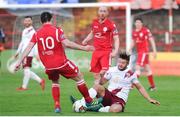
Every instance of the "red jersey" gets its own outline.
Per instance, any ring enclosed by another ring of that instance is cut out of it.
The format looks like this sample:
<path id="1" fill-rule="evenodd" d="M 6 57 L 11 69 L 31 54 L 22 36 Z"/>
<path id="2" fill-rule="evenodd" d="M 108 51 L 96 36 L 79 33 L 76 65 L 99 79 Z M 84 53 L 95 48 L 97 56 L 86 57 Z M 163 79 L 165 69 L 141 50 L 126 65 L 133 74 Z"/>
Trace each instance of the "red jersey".
<path id="1" fill-rule="evenodd" d="M 31 40 L 31 42 L 37 43 L 38 51 L 40 58 L 43 64 L 47 70 L 50 69 L 56 69 L 62 66 L 66 63 L 67 60 L 64 49 L 61 42 L 65 39 L 64 36 L 63 30 L 60 28 L 58 28 L 50 24 L 44 24 L 33 36 Z"/>
<path id="2" fill-rule="evenodd" d="M 111 51 L 112 51 L 113 40 L 113 36 L 118 34 L 118 32 L 116 26 L 113 22 L 108 19 L 104 19 L 106 20 L 102 23 L 100 23 L 98 19 L 94 19 L 96 20 L 93 20 L 92 27 L 92 29 L 94 37 L 94 46 L 96 50 Z"/>
<path id="3" fill-rule="evenodd" d="M 133 32 L 133 36 L 132 34 L 133 38 L 134 42 L 135 41 L 137 49 L 137 52 L 140 53 L 148 52 L 149 50 L 149 41 L 148 43 L 149 39 L 153 39 L 152 36 L 152 34 L 148 28 L 144 27 L 141 27 L 143 28 L 139 31 L 134 30 Z"/>

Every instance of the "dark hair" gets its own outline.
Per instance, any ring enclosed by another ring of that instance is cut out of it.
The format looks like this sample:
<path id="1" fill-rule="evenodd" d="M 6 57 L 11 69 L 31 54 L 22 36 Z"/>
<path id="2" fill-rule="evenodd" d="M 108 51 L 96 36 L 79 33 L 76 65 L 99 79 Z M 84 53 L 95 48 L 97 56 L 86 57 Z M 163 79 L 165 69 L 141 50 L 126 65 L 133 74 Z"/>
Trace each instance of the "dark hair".
<path id="1" fill-rule="evenodd" d="M 52 15 L 51 13 L 47 12 L 43 12 L 41 15 L 41 22 L 44 23 L 51 21 Z"/>
<path id="2" fill-rule="evenodd" d="M 139 17 L 134 19 L 136 20 L 135 21 L 139 20 L 140 21 L 143 23 L 143 19 Z"/>
<path id="3" fill-rule="evenodd" d="M 28 18 L 32 19 L 32 16 L 26 16 L 23 18 Z"/>
<path id="4" fill-rule="evenodd" d="M 129 56 L 125 51 L 121 51 L 123 52 L 120 52 L 119 57 L 120 58 L 127 60 L 129 63 L 130 58 L 130 54 Z"/>

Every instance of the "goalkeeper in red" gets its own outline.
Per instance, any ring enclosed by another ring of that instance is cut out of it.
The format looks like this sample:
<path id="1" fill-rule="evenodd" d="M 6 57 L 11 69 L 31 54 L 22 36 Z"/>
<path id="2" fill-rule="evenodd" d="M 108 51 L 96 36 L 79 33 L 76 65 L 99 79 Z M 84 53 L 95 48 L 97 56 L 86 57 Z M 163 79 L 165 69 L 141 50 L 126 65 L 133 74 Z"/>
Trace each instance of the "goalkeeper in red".
<path id="1" fill-rule="evenodd" d="M 94 20 L 93 20 L 91 32 L 88 35 L 83 41 L 82 44 L 85 45 L 91 40 L 93 39 L 93 45 L 95 48 L 95 50 L 92 55 L 91 63 L 91 67 L 90 71 L 93 72 L 93 75 L 95 79 L 95 84 L 99 84 L 99 81 L 100 79 L 105 73 L 109 68 L 109 67 L 111 64 L 111 57 L 115 57 L 117 55 L 119 47 L 119 41 L 118 32 L 116 26 L 112 21 L 108 19 L 108 13 L 109 15 L 108 8 L 106 7 L 100 7 L 98 11 L 98 18 Z M 114 44 L 114 48 L 113 50 L 113 46 Z"/>
<path id="2" fill-rule="evenodd" d="M 71 79 L 75 81 L 78 89 L 85 99 L 86 103 L 87 106 L 91 106 L 97 104 L 98 104 L 98 100 L 94 100 L 89 96 L 88 89 L 86 85 L 82 75 L 79 70 L 77 66 L 69 60 L 67 59 L 63 46 L 69 47 L 70 48 L 82 50 L 86 51 L 90 51 L 94 48 L 93 47 L 88 45 L 86 46 L 82 46 L 68 40 L 65 36 L 63 30 L 52 25 L 51 21 L 52 17 L 52 14 L 48 12 L 42 12 L 41 17 L 42 27 L 38 29 L 36 33 L 33 36 L 28 46 L 23 53 L 23 54 L 18 63 L 16 66 L 17 71 L 22 61 L 28 54 L 34 46 L 37 43 L 38 51 L 40 59 L 45 67 L 46 73 L 48 76 L 49 80 L 53 81 L 52 82 L 52 94 L 54 101 L 55 108 L 55 112 L 57 113 L 61 112 L 60 99 L 59 75 L 61 75 L 68 79 Z"/>

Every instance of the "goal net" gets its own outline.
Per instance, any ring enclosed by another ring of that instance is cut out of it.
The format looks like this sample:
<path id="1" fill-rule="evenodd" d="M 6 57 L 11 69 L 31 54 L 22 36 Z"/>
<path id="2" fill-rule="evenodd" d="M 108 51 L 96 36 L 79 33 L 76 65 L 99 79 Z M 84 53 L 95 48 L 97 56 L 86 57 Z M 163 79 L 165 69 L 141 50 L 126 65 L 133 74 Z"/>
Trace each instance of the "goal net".
<path id="1" fill-rule="evenodd" d="M 33 26 L 37 29 L 41 26 L 40 19 L 40 14 L 45 11 L 49 11 L 49 12 L 53 13 L 53 24 L 61 27 L 68 38 L 69 39 L 76 42 L 77 43 L 81 44 L 82 41 L 87 35 L 90 32 L 92 20 L 96 18 L 97 17 L 97 13 L 98 7 L 103 6 L 109 7 L 110 11 L 109 18 L 114 21 L 117 27 L 119 33 L 121 50 L 122 48 L 126 50 L 129 46 L 129 42 L 131 38 L 131 18 L 130 20 L 131 15 L 130 4 L 125 2 L 120 2 L 116 3 L 91 3 L 69 4 L 54 4 L 22 5 L 6 5 L 0 6 L 0 8 L 4 10 L 8 14 L 6 18 L 7 18 L 13 23 L 9 26 L 10 28 L 8 35 L 9 34 L 8 42 L 12 42 L 12 47 L 10 46 L 8 47 L 13 49 L 17 49 L 21 39 L 21 33 L 24 28 L 22 21 L 23 21 L 24 16 L 32 16 L 33 22 Z M 89 67 L 90 59 L 91 59 L 91 55 L 90 53 L 78 51 L 67 49 L 66 52 L 69 58 L 75 62 L 80 68 L 84 69 Z M 92 44 L 92 42 L 89 43 Z"/>

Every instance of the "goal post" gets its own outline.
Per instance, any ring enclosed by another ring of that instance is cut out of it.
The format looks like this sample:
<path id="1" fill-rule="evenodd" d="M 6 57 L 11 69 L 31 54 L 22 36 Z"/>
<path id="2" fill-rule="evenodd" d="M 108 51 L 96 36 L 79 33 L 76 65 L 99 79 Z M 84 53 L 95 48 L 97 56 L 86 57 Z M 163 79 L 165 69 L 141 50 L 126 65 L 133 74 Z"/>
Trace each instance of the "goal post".
<path id="1" fill-rule="evenodd" d="M 58 8 L 79 8 L 96 7 L 104 6 L 109 7 L 125 7 L 126 27 L 126 32 L 125 30 L 126 36 L 125 35 L 126 39 L 126 50 L 130 47 L 130 43 L 132 34 L 131 15 L 131 10 L 130 3 L 126 2 L 110 2 L 106 3 L 76 3 L 66 4 L 62 3 L 58 4 L 2 4 L 0 5 L 0 9 L 15 9 L 19 8 L 24 9 L 31 8 L 29 9 L 38 8 L 51 8 L 49 9 Z"/>

